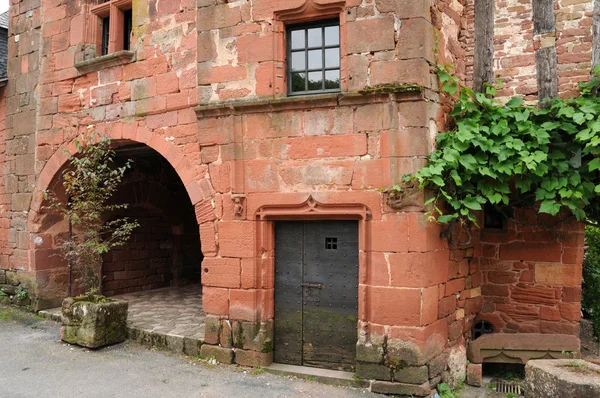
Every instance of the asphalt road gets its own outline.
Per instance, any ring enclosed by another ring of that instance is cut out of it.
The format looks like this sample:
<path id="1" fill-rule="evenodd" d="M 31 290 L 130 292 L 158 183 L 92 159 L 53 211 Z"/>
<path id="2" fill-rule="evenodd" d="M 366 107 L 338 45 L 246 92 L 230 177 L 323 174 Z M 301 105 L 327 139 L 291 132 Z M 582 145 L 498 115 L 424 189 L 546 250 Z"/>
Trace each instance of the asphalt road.
<path id="1" fill-rule="evenodd" d="M 0 398 L 41 397 L 59 397 L 63 398 L 78 397 L 175 397 L 179 398 L 192 397 L 319 397 L 334 398 L 379 397 L 363 390 L 330 386 L 294 378 L 271 375 L 266 373 L 254 374 L 247 369 L 234 366 L 218 365 L 212 366 L 200 361 L 155 351 L 133 344 L 126 343 L 96 351 L 92 351 L 65 344 L 58 339 L 59 329 L 55 323 L 41 320 L 0 306 Z"/>

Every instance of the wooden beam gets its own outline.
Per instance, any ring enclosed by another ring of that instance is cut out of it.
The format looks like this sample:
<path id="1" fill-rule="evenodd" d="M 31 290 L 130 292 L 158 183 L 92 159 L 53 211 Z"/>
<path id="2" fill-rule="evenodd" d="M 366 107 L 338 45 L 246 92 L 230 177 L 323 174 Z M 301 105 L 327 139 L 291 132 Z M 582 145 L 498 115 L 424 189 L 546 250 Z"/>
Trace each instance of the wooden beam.
<path id="1" fill-rule="evenodd" d="M 556 27 L 554 7 L 554 0 L 533 0 L 533 11 L 534 39 L 540 43 L 540 47 L 536 51 L 537 82 L 538 88 L 538 99 L 540 103 L 546 98 L 552 98 L 558 96 L 558 80 L 557 55 L 555 43 L 556 31 Z"/>
<path id="2" fill-rule="evenodd" d="M 494 80 L 494 68 L 493 64 L 494 56 L 494 0 L 475 0 L 474 7 L 474 44 L 475 48 L 474 55 L 474 66 L 473 89 L 477 92 L 483 92 L 485 83 L 493 84 Z"/>
<path id="3" fill-rule="evenodd" d="M 600 0 L 594 0 L 593 17 L 593 34 L 592 49 L 593 53 L 592 66 L 592 72 L 600 62 Z"/>

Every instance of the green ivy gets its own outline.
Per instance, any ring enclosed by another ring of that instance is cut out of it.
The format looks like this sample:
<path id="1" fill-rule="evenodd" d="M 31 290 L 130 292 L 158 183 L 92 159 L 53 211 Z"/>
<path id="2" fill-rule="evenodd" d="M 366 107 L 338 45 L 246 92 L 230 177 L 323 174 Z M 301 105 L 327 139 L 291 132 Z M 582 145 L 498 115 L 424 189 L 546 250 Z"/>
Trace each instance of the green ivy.
<path id="1" fill-rule="evenodd" d="M 434 195 L 426 202 L 434 207 L 431 216 L 437 216 L 440 223 L 471 223 L 477 225 L 476 211 L 482 210 L 484 205 L 490 204 L 498 208 L 509 207 L 535 208 L 541 213 L 556 215 L 565 211 L 580 220 L 598 215 L 598 194 L 600 190 L 600 99 L 595 95 L 600 90 L 599 67 L 589 82 L 580 83 L 580 94 L 575 98 L 545 100 L 541 107 L 526 105 L 522 98 L 514 97 L 504 105 L 494 99 L 497 90 L 489 84 L 485 93 L 476 93 L 466 87 L 461 87 L 457 78 L 448 66 L 438 65 L 438 73 L 443 92 L 455 100 L 454 108 L 450 115 L 453 120 L 453 128 L 436 136 L 437 150 L 430 155 L 428 165 L 406 180 L 416 179 L 421 187 L 431 189 Z"/>

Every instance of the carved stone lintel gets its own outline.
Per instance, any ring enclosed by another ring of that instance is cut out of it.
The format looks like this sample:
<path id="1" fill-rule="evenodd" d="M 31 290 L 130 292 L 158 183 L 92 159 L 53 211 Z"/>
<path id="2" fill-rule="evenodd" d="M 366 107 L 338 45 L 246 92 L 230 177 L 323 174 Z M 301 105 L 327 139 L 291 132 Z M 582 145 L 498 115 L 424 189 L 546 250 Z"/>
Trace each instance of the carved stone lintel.
<path id="1" fill-rule="evenodd" d="M 246 195 L 242 194 L 233 194 L 232 199 L 234 203 L 234 218 L 238 220 L 242 220 L 246 218 Z"/>

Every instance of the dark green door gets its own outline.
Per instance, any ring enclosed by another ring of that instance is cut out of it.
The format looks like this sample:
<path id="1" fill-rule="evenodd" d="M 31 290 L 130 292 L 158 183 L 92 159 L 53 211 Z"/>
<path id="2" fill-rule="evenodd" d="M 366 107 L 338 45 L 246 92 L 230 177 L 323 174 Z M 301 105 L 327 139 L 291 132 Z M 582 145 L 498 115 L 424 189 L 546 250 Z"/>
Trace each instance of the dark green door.
<path id="1" fill-rule="evenodd" d="M 288 221 L 275 223 L 275 333 L 274 356 L 275 362 L 344 370 L 354 370 L 357 334 L 358 282 L 358 223 L 354 221 Z"/>

